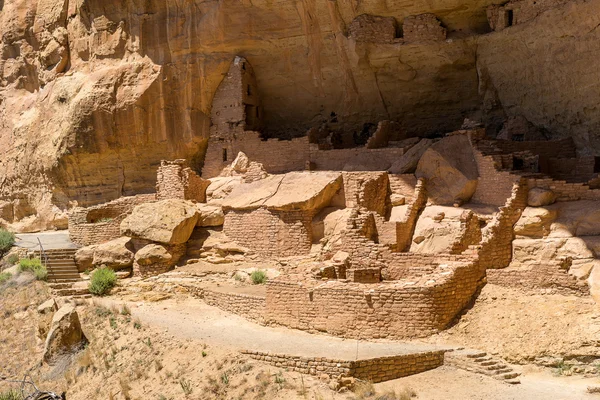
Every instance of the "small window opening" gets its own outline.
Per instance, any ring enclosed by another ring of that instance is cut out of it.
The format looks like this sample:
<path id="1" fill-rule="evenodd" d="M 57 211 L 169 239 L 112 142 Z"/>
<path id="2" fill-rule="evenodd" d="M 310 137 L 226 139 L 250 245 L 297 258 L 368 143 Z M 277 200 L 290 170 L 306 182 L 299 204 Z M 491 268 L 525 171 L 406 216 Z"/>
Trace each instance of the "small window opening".
<path id="1" fill-rule="evenodd" d="M 520 158 L 514 158 L 513 161 L 513 169 L 516 170 L 523 170 L 524 168 L 524 160 Z"/>
<path id="2" fill-rule="evenodd" d="M 227 162 L 228 161 L 228 157 L 227 150 L 228 149 L 224 148 L 222 150 L 222 156 L 223 162 Z"/>
<path id="3" fill-rule="evenodd" d="M 242 63 L 242 69 L 245 70 L 246 70 L 246 64 L 244 63 Z"/>
<path id="4" fill-rule="evenodd" d="M 253 95 L 252 94 L 251 86 L 249 85 L 247 85 L 247 95 L 249 96 Z"/>
<path id="5" fill-rule="evenodd" d="M 513 26 L 514 20 L 514 14 L 513 10 L 508 10 L 506 15 L 507 23 L 507 27 Z"/>
<path id="6" fill-rule="evenodd" d="M 259 118 L 260 118 L 260 114 L 259 109 L 260 108 L 256 107 L 256 117 Z"/>
<path id="7" fill-rule="evenodd" d="M 600 173 L 600 157 L 594 157 L 594 173 Z"/>
<path id="8" fill-rule="evenodd" d="M 519 142 L 523 142 L 525 138 L 525 135 L 523 134 L 513 134 L 511 138 L 513 140 L 511 141 Z"/>

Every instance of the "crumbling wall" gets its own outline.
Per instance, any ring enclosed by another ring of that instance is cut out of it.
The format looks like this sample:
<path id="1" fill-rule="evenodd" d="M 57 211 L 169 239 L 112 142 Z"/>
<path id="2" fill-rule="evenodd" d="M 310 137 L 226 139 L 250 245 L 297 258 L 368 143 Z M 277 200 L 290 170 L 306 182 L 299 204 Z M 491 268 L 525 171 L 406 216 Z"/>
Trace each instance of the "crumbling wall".
<path id="1" fill-rule="evenodd" d="M 414 199 L 407 209 L 405 216 L 402 221 L 397 221 L 397 251 L 405 251 L 410 248 L 411 243 L 418 216 L 425 206 L 427 202 L 427 194 L 424 180 L 419 179 L 415 188 L 415 197 Z"/>
<path id="2" fill-rule="evenodd" d="M 436 351 L 404 354 L 393 356 L 380 357 L 363 360 L 352 361 L 319 357 L 305 357 L 283 354 L 277 354 L 252 351 L 244 351 L 241 353 L 248 354 L 251 358 L 296 372 L 313 375 L 321 375 L 325 374 L 334 377 L 342 376 L 355 378 L 376 383 L 412 375 L 436 368 L 444 364 L 444 350 Z"/>
<path id="3" fill-rule="evenodd" d="M 511 1 L 503 5 L 490 5 L 487 10 L 488 21 L 491 28 L 496 31 L 500 31 L 511 26 L 525 23 L 534 19 L 544 12 L 554 8 L 559 7 L 569 2 L 569 0 L 518 0 L 516 1 Z"/>
<path id="4" fill-rule="evenodd" d="M 68 217 L 69 223 L 69 235 L 72 242 L 84 246 L 101 243 L 107 241 L 120 237 L 120 224 L 133 210 L 139 204 L 156 201 L 156 194 L 149 194 L 127 197 L 123 197 L 113 201 L 99 205 L 86 208 L 75 208 L 70 212 Z"/>
<path id="5" fill-rule="evenodd" d="M 312 213 L 300 210 L 290 211 L 267 210 L 265 207 L 253 210 L 232 210 L 226 211 L 223 231 L 228 238 L 243 246 L 253 249 L 257 253 L 263 256 L 275 256 L 282 257 L 309 254 L 312 243 Z"/>
<path id="6" fill-rule="evenodd" d="M 388 195 L 389 181 L 387 172 L 343 172 L 342 174 L 344 185 L 343 187 L 346 207 L 355 207 L 364 208 L 369 211 L 373 211 L 385 217 L 389 206 L 388 201 Z"/>
<path id="7" fill-rule="evenodd" d="M 157 172 L 157 195 L 156 193 L 157 200 L 174 199 L 190 200 L 190 201 L 206 203 L 206 190 L 210 183 L 209 181 L 201 178 L 189 168 L 184 167 L 185 160 L 167 161 L 163 160 Z"/>
<path id="8" fill-rule="evenodd" d="M 378 43 L 393 43 L 397 35 L 397 25 L 396 20 L 392 17 L 386 17 L 363 14 L 357 17 L 349 24 L 348 29 L 349 37 L 357 42 Z"/>
<path id="9" fill-rule="evenodd" d="M 267 310 L 266 321 L 312 332 L 326 332 L 337 336 L 358 339 L 372 339 L 377 338 L 400 339 L 429 336 L 445 328 L 470 300 L 480 283 L 483 273 L 477 263 L 464 263 L 455 266 L 451 269 L 423 276 L 416 282 L 407 282 L 403 281 L 375 284 L 346 283 L 339 281 L 330 281 L 320 284 L 316 281 L 312 285 L 276 280 L 267 283 Z"/>
<path id="10" fill-rule="evenodd" d="M 427 13 L 425 14 L 417 15 L 406 17 L 402 28 L 404 41 L 407 43 L 414 43 L 432 41 L 442 41 L 446 40 L 447 31 L 441 24 L 441 23 L 434 14 Z"/>
<path id="11" fill-rule="evenodd" d="M 501 206 L 505 204 L 507 199 L 511 195 L 514 184 L 519 181 L 520 177 L 507 171 L 501 171 L 502 166 L 499 161 L 492 156 L 485 156 L 478 148 L 473 148 L 473 152 L 478 169 L 479 175 L 477 188 L 471 200 L 475 203 L 486 204 L 497 206 Z"/>
<path id="12" fill-rule="evenodd" d="M 532 178 L 528 180 L 529 189 L 538 188 L 549 190 L 551 190 L 557 197 L 556 201 L 596 200 L 600 200 L 600 189 L 592 189 L 587 185 L 583 183 L 568 183 L 564 181 L 551 179 L 552 178 Z"/>

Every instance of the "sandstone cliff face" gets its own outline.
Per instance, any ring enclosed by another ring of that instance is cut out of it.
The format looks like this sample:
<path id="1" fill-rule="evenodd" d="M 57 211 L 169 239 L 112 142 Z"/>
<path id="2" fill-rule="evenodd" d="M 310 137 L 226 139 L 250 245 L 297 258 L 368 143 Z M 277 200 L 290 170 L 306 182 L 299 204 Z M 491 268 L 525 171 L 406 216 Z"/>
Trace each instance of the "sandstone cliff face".
<path id="1" fill-rule="evenodd" d="M 254 68 L 261 97 L 267 136 L 302 135 L 308 128 L 336 120 L 338 127 L 351 133 L 382 119 L 398 120 L 409 133 L 428 134 L 456 129 L 466 115 L 484 114 L 520 114 L 558 134 L 575 134 L 585 148 L 588 129 L 596 125 L 599 113 L 594 100 L 599 71 L 591 61 L 597 47 L 599 0 L 575 2 L 548 11 L 523 25 L 490 34 L 485 11 L 495 0 L 374 0 L 364 1 L 269 0 L 177 1 L 155 0 L 5 0 L 0 2 L 0 198 L 20 199 L 21 209 L 38 216 L 19 228 L 27 231 L 61 225 L 60 212 L 75 202 L 84 206 L 154 189 L 156 168 L 161 159 L 188 158 L 196 168 L 202 164 L 210 123 L 210 111 L 213 95 L 236 54 L 246 57 Z M 348 34 L 352 20 L 363 14 L 392 17 L 401 24 L 406 16 L 434 13 L 449 33 L 446 41 L 414 43 L 363 41 Z"/>

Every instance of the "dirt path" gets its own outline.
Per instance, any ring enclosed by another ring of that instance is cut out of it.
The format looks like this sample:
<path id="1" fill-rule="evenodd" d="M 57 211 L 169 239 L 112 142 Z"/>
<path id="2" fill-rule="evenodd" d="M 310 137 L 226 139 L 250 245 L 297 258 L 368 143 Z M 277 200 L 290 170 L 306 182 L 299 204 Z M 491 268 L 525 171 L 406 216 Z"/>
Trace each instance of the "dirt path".
<path id="1" fill-rule="evenodd" d="M 176 337 L 184 339 L 194 339 L 204 341 L 208 344 L 232 348 L 307 356 L 315 356 L 351 360 L 363 358 L 419 352 L 451 347 L 438 345 L 389 342 L 369 342 L 343 339 L 321 335 L 313 335 L 301 331 L 278 327 L 265 327 L 207 305 L 201 301 L 194 299 L 180 301 L 169 300 L 158 303 L 136 303 L 130 304 L 132 315 L 140 319 L 143 323 L 162 328 Z"/>
<path id="2" fill-rule="evenodd" d="M 16 246 L 26 248 L 32 250 L 39 250 L 38 237 L 41 242 L 45 250 L 60 249 L 74 249 L 79 247 L 70 240 L 68 231 L 62 231 L 46 232 L 27 234 L 17 234 L 15 244 Z"/>

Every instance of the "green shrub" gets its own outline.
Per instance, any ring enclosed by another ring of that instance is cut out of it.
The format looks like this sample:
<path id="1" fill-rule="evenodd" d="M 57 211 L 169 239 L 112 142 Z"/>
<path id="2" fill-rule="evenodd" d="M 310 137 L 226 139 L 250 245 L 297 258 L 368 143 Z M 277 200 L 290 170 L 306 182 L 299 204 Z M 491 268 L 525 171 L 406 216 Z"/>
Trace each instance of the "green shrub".
<path id="1" fill-rule="evenodd" d="M 100 268 L 96 269 L 92 275 L 91 280 L 89 286 L 89 291 L 95 295 L 102 296 L 108 293 L 115 285 L 117 281 L 117 277 L 115 273 L 112 269 L 106 268 Z"/>
<path id="2" fill-rule="evenodd" d="M 17 264 L 19 261 L 19 256 L 17 254 L 13 254 L 9 256 L 7 261 L 11 266 Z"/>
<path id="3" fill-rule="evenodd" d="M 35 276 L 37 280 L 43 281 L 47 280 L 48 273 L 46 268 L 42 264 L 40 258 L 34 258 L 30 259 L 26 258 L 19 261 L 19 271 L 22 272 L 28 271 L 32 272 Z"/>
<path id="4" fill-rule="evenodd" d="M 15 239 L 15 235 L 12 233 L 4 229 L 0 229 L 0 254 L 3 254 L 7 252 L 14 245 Z"/>
<path id="5" fill-rule="evenodd" d="M 0 284 L 2 284 L 9 280 L 12 276 L 10 273 L 0 273 Z"/>
<path id="6" fill-rule="evenodd" d="M 22 400 L 23 398 L 21 394 L 19 392 L 11 390 L 12 391 L 0 393 L 0 400 Z"/>
<path id="7" fill-rule="evenodd" d="M 268 278 L 266 272 L 261 270 L 257 270 L 253 272 L 252 272 L 250 277 L 251 277 L 252 282 L 255 284 L 262 284 L 266 282 Z"/>

